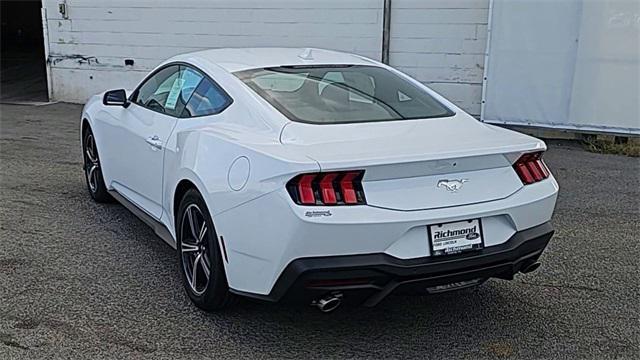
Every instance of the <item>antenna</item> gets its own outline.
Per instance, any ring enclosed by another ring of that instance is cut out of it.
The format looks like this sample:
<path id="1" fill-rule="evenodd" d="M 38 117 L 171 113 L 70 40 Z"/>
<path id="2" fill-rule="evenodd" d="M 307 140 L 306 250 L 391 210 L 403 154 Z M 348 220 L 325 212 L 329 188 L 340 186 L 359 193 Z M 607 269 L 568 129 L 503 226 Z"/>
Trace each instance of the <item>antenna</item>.
<path id="1" fill-rule="evenodd" d="M 313 60 L 312 48 L 306 48 L 298 57 L 303 60 Z"/>

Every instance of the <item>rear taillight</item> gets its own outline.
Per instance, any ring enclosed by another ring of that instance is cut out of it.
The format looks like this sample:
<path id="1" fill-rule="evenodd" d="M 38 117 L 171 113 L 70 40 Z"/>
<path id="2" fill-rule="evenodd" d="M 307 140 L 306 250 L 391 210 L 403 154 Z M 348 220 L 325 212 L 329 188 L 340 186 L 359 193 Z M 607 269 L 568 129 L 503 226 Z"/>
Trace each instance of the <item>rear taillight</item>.
<path id="1" fill-rule="evenodd" d="M 526 185 L 538 182 L 548 178 L 550 174 L 548 169 L 542 160 L 542 156 L 543 152 L 536 152 L 522 155 L 513 165 L 514 169 L 523 183 Z"/>
<path id="2" fill-rule="evenodd" d="M 362 205 L 366 203 L 361 181 L 365 171 L 343 171 L 341 172 L 311 173 L 299 175 L 290 180 L 287 184 L 287 189 L 291 197 L 296 204 L 313 206 L 318 205 Z"/>

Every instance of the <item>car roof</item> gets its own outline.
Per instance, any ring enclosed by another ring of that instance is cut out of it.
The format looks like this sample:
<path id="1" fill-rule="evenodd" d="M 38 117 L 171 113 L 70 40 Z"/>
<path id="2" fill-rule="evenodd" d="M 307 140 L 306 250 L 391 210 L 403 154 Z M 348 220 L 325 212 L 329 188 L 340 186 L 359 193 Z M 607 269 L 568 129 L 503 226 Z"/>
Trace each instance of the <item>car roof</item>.
<path id="1" fill-rule="evenodd" d="M 376 62 L 361 56 L 330 50 L 311 48 L 292 48 L 262 47 L 260 48 L 225 48 L 213 49 L 189 53 L 176 56 L 166 61 L 166 63 L 176 61 L 184 61 L 188 62 L 205 60 L 215 64 L 229 72 L 234 72 L 251 69 L 280 66 L 313 65 L 343 64 L 356 65 L 374 65 Z"/>

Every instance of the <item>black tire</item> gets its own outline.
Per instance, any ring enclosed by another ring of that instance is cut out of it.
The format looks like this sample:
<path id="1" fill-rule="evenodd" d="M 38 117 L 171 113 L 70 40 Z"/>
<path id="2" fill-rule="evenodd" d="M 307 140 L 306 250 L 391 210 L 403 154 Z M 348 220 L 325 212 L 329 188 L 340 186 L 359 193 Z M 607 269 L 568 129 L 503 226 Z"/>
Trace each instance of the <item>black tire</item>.
<path id="1" fill-rule="evenodd" d="M 101 165 L 94 136 L 90 128 L 88 128 L 84 131 L 83 138 L 83 155 L 84 163 L 83 167 L 88 190 L 91 196 L 96 202 L 103 203 L 113 202 L 113 200 L 106 187 L 101 169 Z"/>
<path id="2" fill-rule="evenodd" d="M 196 306 L 206 311 L 220 310 L 232 304 L 236 298 L 229 290 L 220 247 L 218 245 L 218 238 L 210 214 L 202 197 L 196 189 L 189 189 L 181 200 L 177 216 L 176 228 L 177 244 L 177 251 L 179 262 L 179 267 L 186 292 Z M 195 266 L 195 283 L 193 272 Z M 208 279 L 206 274 L 208 269 Z"/>

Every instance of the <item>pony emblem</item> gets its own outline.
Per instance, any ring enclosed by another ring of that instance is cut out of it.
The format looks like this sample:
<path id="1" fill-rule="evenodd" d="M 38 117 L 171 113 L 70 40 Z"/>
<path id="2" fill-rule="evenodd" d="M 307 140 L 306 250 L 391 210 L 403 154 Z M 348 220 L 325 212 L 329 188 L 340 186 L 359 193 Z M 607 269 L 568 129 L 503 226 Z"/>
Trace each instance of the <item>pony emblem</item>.
<path id="1" fill-rule="evenodd" d="M 452 180 L 444 179 L 438 181 L 437 186 L 439 188 L 444 188 L 449 191 L 454 193 L 461 189 L 464 183 L 470 181 L 467 179 L 454 179 Z"/>

